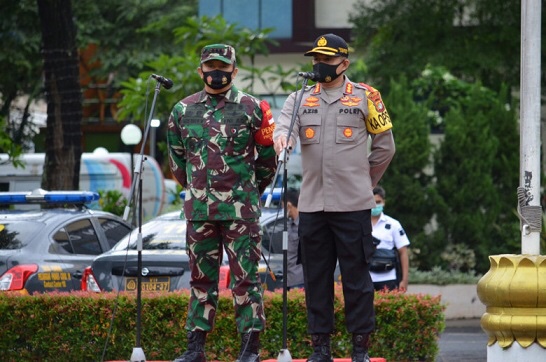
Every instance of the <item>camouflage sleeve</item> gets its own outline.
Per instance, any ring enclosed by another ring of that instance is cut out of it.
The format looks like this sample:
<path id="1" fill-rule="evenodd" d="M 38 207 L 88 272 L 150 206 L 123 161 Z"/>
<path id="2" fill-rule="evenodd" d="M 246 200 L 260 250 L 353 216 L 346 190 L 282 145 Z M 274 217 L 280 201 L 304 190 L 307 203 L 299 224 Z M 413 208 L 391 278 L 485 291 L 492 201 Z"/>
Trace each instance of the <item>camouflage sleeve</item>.
<path id="1" fill-rule="evenodd" d="M 256 179 L 260 195 L 264 192 L 266 187 L 270 184 L 275 174 L 277 163 L 277 159 L 273 144 L 273 133 L 275 128 L 275 124 L 269 104 L 265 101 L 261 101 L 259 108 L 257 111 L 260 121 L 260 126 L 255 135 L 257 157 L 255 161 L 256 169 Z"/>
<path id="2" fill-rule="evenodd" d="M 185 188 L 187 185 L 186 163 L 185 150 L 180 132 L 179 123 L 180 117 L 183 115 L 184 107 L 180 102 L 174 106 L 169 118 L 167 130 L 167 138 L 170 170 L 177 181 Z"/>

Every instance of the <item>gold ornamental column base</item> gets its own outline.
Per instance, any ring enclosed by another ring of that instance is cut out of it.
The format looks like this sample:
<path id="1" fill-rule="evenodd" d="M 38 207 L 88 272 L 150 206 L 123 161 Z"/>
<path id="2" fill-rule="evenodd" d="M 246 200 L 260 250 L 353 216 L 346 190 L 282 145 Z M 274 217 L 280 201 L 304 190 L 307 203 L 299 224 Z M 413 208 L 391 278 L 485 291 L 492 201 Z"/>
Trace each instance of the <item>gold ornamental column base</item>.
<path id="1" fill-rule="evenodd" d="M 486 311 L 481 319 L 481 326 L 488 336 L 488 347 L 496 343 L 504 349 L 512 346 L 513 342 L 517 341 L 521 347 L 526 348 L 535 343 L 539 344 L 542 348 L 546 348 L 546 256 L 538 255 L 523 255 L 503 254 L 489 257 L 491 266 L 489 271 L 481 278 L 477 285 L 477 293 L 480 300 L 486 307 Z"/>

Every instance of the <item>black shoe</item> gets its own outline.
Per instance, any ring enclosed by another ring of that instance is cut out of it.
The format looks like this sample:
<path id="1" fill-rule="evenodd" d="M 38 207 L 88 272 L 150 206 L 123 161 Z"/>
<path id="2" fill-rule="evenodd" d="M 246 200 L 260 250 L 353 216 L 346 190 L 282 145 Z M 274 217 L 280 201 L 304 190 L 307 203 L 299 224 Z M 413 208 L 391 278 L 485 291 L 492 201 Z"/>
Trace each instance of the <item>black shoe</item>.
<path id="1" fill-rule="evenodd" d="M 260 362 L 259 354 L 256 354 L 251 352 L 245 351 L 240 355 L 236 361 L 237 362 Z"/>
<path id="2" fill-rule="evenodd" d="M 250 332 L 246 333 L 241 333 L 241 346 L 240 353 L 236 362 L 260 362 L 259 354 L 260 342 L 260 336 L 259 332 Z"/>
<path id="3" fill-rule="evenodd" d="M 206 360 L 204 352 L 198 352 L 186 351 L 185 353 L 175 359 L 173 362 L 206 362 Z"/>
<path id="4" fill-rule="evenodd" d="M 330 343 L 330 336 L 327 334 L 315 334 L 311 336 L 312 338 L 312 342 L 314 351 L 311 356 L 307 360 L 307 362 L 334 362 L 331 356 Z"/>
<path id="5" fill-rule="evenodd" d="M 352 362 L 370 362 L 370 360 L 369 356 L 367 352 L 353 352 L 352 357 Z"/>
<path id="6" fill-rule="evenodd" d="M 188 343 L 188 348 L 185 353 L 175 359 L 173 362 L 206 362 L 204 348 L 206 336 L 206 332 L 197 330 L 198 331 L 190 331 L 187 333 Z"/>
<path id="7" fill-rule="evenodd" d="M 330 354 L 326 354 L 322 352 L 318 352 L 315 350 L 312 354 L 307 360 L 307 362 L 333 362 L 333 360 Z"/>
<path id="8" fill-rule="evenodd" d="M 352 339 L 353 347 L 352 358 L 351 362 L 370 362 L 370 359 L 368 353 L 369 335 L 357 334 L 353 334 Z"/>

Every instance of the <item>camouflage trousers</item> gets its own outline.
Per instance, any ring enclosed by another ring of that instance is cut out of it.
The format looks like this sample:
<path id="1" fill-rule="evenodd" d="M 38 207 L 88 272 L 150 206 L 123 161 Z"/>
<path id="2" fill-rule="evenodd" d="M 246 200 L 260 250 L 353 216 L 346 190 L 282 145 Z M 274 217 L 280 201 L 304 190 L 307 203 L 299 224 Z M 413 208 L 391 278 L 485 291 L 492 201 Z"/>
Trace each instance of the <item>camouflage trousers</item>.
<path id="1" fill-rule="evenodd" d="M 191 293 L 186 324 L 186 330 L 201 330 L 208 332 L 213 329 L 215 316 L 218 305 L 218 293 L 219 269 L 222 259 L 222 248 L 224 248 L 228 257 L 230 272 L 230 285 L 234 303 L 235 316 L 238 332 L 243 333 L 251 331 L 263 331 L 265 324 L 265 318 L 262 295 L 262 288 L 258 272 L 258 266 L 261 255 L 261 247 L 260 228 L 257 220 L 229 220 L 225 221 L 187 221 L 187 251 L 190 260 L 191 278 Z"/>

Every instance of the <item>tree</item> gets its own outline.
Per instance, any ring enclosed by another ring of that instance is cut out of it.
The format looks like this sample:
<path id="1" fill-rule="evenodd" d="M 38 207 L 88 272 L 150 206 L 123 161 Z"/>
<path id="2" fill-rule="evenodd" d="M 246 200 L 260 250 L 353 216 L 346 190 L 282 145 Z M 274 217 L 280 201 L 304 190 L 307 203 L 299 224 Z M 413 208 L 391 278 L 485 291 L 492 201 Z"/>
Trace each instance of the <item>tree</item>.
<path id="1" fill-rule="evenodd" d="M 443 243 L 446 247 L 461 244 L 474 251 L 477 258 L 476 269 L 480 272 L 485 272 L 489 268 L 488 255 L 503 252 L 517 252 L 517 246 L 519 222 L 514 211 L 517 204 L 516 190 L 518 183 L 518 143 L 517 120 L 505 86 L 497 93 L 478 84 L 468 84 L 440 70 L 432 70 L 414 84 L 427 99 L 429 107 L 436 110 L 443 109 L 441 116 L 444 133 L 444 139 L 434 156 L 434 186 L 439 197 L 436 201 L 434 210 L 439 229 L 430 237 L 433 244 Z M 422 93 L 423 88 L 430 90 Z M 434 87 L 426 86 L 434 83 Z"/>
<path id="2" fill-rule="evenodd" d="M 42 181 L 42 188 L 50 190 L 77 190 L 79 186 L 80 164 L 82 150 L 81 143 L 82 98 L 79 80 L 78 51 L 76 44 L 76 29 L 73 19 L 71 0 L 38 0 L 38 6 L 42 32 L 43 47 L 45 88 L 48 107 L 48 112 L 46 143 L 46 151 Z"/>
<path id="3" fill-rule="evenodd" d="M 354 26 L 353 30 L 356 46 L 366 49 L 371 73 L 385 83 L 391 77 L 403 72 L 411 79 L 415 79 L 427 64 L 444 66 L 456 76 L 471 82 L 478 81 L 493 89 L 500 89 L 500 84 L 505 83 L 512 87 L 519 85 L 520 45 L 520 35 L 521 10 L 519 1 L 491 0 L 375 0 L 369 1 L 359 0 L 355 6 L 355 12 L 349 17 Z M 546 43 L 543 35 L 543 50 Z"/>
<path id="4" fill-rule="evenodd" d="M 147 69 L 141 72 L 139 76 L 122 83 L 123 100 L 118 104 L 122 107 L 118 117 L 137 121 L 146 120 L 147 100 L 150 89 L 149 78 L 151 73 L 165 74 L 174 81 L 174 85 L 157 103 L 158 114 L 157 118 L 167 119 L 173 105 L 184 96 L 197 92 L 203 88 L 203 83 L 196 70 L 199 65 L 200 51 L 204 45 L 218 43 L 227 43 L 235 47 L 237 57 L 238 67 L 246 67 L 250 75 L 244 80 L 250 80 L 251 84 L 257 79 L 263 82 L 268 81 L 274 84 L 277 79 L 283 87 L 290 87 L 289 83 L 283 82 L 283 78 L 295 72 L 292 70 L 279 73 L 266 78 L 265 70 L 259 71 L 252 66 L 253 59 L 258 54 L 266 55 L 269 51 L 267 45 L 275 45 L 275 42 L 267 38 L 267 34 L 273 29 L 263 29 L 259 34 L 236 24 L 228 24 L 221 15 L 211 18 L 204 16 L 202 17 L 191 17 L 178 27 L 174 29 L 175 41 L 180 47 L 180 51 L 175 55 L 163 54 L 155 60 L 145 64 Z M 246 59 L 250 59 L 251 66 L 244 66 Z M 266 70 L 272 71 L 272 68 Z"/>
<path id="5" fill-rule="evenodd" d="M 394 125 L 393 129 L 396 145 L 396 153 L 381 181 L 381 186 L 385 187 L 387 202 L 386 213 L 400 220 L 411 241 L 412 259 L 412 266 L 416 266 L 421 263 L 420 258 L 429 258 L 431 254 L 431 246 L 430 239 L 426 237 L 425 227 L 430 221 L 434 213 L 434 202 L 436 198 L 431 181 L 432 144 L 429 137 L 431 128 L 428 115 L 429 109 L 425 104 L 416 102 L 408 81 L 404 76 L 397 81 L 392 81 L 387 94 L 383 98 Z"/>
<path id="6" fill-rule="evenodd" d="M 179 24 L 180 18 L 196 14 L 197 0 L 129 0 L 123 2 L 99 0 L 91 2 L 79 0 L 73 4 L 71 21 L 75 21 L 76 30 L 68 29 L 67 36 L 75 36 L 75 49 L 81 49 L 92 43 L 100 45 L 94 59 L 102 65 L 94 70 L 92 76 L 98 80 L 105 79 L 110 75 L 115 75 L 112 86 L 117 87 L 122 80 L 139 72 L 145 66 L 145 62 L 156 58 L 159 54 L 177 52 L 172 31 Z M 22 0 L 1 2 L 0 11 L 3 15 L 0 19 L 0 47 L 11 51 L 0 53 L 0 67 L 5 70 L 0 75 L 0 91 L 1 99 L 0 116 L 6 120 L 6 133 L 0 133 L 0 151 L 11 153 L 11 145 L 22 146 L 19 152 L 32 150 L 31 140 L 38 131 L 33 122 L 32 116 L 29 110 L 32 102 L 45 98 L 44 73 L 48 82 L 58 82 L 58 75 L 50 72 L 55 66 L 52 61 L 54 57 L 50 50 L 43 55 L 48 58 L 47 62 L 52 68 L 45 73 L 41 50 L 42 43 L 47 38 L 41 37 L 42 29 L 48 32 L 47 37 L 48 41 L 56 42 L 53 28 L 66 25 L 51 22 L 58 20 L 62 15 L 48 13 L 42 23 L 35 21 L 38 17 L 38 5 L 45 7 L 56 6 L 59 11 L 64 11 L 63 6 L 71 2 L 58 3 L 48 1 Z M 66 140 L 62 133 L 67 129 L 56 124 L 54 132 L 49 131 L 56 141 L 62 143 Z M 69 111 L 70 105 L 65 103 L 60 109 L 58 103 L 55 116 L 64 121 L 67 119 L 62 112 Z M 53 169 L 47 172 L 49 161 L 46 165 L 46 175 L 57 174 L 59 170 Z M 72 44 L 66 44 L 67 49 L 73 57 Z M 15 99 L 23 99 L 22 106 L 16 105 Z M 81 102 L 81 95 L 77 101 L 74 96 L 73 102 Z M 66 156 L 75 157 L 77 153 L 73 155 L 67 152 Z M 55 80 L 48 78 L 55 75 Z M 56 99 L 63 104 L 64 100 Z M 73 129 L 68 132 L 79 132 Z M 73 160 L 79 166 L 79 161 Z"/>
<path id="7" fill-rule="evenodd" d="M 0 117 L 5 119 L 5 136 L 0 136 L 1 142 L 0 152 L 11 154 L 11 147 L 5 145 L 10 144 L 17 145 L 22 152 L 32 149 L 31 139 L 39 131 L 32 127 L 33 120 L 29 110 L 31 103 L 41 97 L 43 90 L 42 67 L 42 58 L 40 52 L 41 41 L 39 24 L 36 20 L 38 14 L 35 0 L 22 0 L 17 2 L 5 1 L 0 4 L 0 11 L 3 15 L 0 19 L 0 48 L 10 51 L 0 52 L 0 76 Z M 20 100 L 17 104 L 14 100 Z"/>

